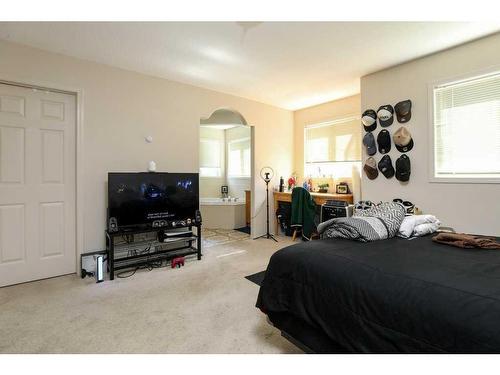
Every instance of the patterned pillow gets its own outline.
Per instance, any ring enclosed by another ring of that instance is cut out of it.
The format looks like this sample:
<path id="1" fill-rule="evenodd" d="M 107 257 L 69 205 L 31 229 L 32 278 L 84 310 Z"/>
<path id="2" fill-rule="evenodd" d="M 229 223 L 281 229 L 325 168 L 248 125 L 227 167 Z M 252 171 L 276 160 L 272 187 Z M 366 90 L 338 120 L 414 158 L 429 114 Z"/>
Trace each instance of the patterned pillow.
<path id="1" fill-rule="evenodd" d="M 397 233 L 405 216 L 406 211 L 403 205 L 399 203 L 395 202 L 385 202 L 378 205 L 368 209 L 364 210 L 356 211 L 353 217 L 374 217 L 379 219 L 385 226 L 388 232 L 390 238 L 394 237 Z"/>

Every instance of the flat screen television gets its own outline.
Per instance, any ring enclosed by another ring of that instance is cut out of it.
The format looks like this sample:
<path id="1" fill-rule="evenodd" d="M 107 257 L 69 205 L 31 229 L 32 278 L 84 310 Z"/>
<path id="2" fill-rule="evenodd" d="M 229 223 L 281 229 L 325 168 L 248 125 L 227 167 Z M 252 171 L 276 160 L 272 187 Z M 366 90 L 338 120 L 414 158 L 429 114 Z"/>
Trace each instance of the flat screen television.
<path id="1" fill-rule="evenodd" d="M 108 218 L 115 218 L 120 229 L 125 228 L 146 226 L 157 220 L 183 220 L 195 217 L 195 211 L 199 209 L 199 178 L 198 173 L 177 173 L 148 172 L 144 173 L 108 173 Z"/>

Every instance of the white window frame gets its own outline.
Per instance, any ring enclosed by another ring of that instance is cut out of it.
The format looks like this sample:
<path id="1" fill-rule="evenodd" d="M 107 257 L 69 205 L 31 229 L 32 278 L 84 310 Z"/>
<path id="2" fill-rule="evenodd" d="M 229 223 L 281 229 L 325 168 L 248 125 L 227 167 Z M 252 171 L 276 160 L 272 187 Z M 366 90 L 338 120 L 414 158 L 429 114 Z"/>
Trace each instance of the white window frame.
<path id="1" fill-rule="evenodd" d="M 308 129 L 311 129 L 323 127 L 332 126 L 352 121 L 361 121 L 361 116 L 354 114 L 349 114 L 347 115 L 330 120 L 319 122 L 309 123 L 304 126 L 303 133 L 303 170 L 305 175 L 307 168 L 306 154 L 307 146 L 307 139 L 306 135 Z M 308 164 L 316 164 L 318 165 L 332 163 L 357 163 L 361 164 L 362 155 L 360 155 L 360 160 L 340 161 L 331 161 L 329 160 L 312 162 Z M 312 176 L 312 178 L 322 178 L 322 176 Z M 359 131 L 361 134 L 361 126 Z"/>
<path id="2" fill-rule="evenodd" d="M 500 177 L 438 177 L 435 173 L 435 162 L 434 111 L 434 90 L 440 86 L 452 84 L 475 79 L 478 79 L 486 76 L 500 73 L 500 65 L 486 69 L 472 72 L 439 80 L 434 81 L 428 84 L 428 135 L 429 145 L 428 149 L 429 154 L 428 163 L 428 181 L 432 183 L 444 183 L 467 184 L 500 184 Z"/>
<path id="3" fill-rule="evenodd" d="M 243 138 L 235 139 L 228 142 L 227 143 L 226 157 L 227 161 L 227 171 L 226 171 L 228 180 L 229 179 L 244 179 L 251 178 L 251 174 L 252 166 L 251 168 L 252 160 L 251 151 L 252 147 L 251 142 L 251 138 L 249 137 L 245 137 Z M 229 172 L 229 167 L 230 149 L 230 145 L 236 143 L 240 143 L 245 142 L 247 141 L 249 142 L 250 156 L 250 171 L 249 175 L 230 175 Z"/>

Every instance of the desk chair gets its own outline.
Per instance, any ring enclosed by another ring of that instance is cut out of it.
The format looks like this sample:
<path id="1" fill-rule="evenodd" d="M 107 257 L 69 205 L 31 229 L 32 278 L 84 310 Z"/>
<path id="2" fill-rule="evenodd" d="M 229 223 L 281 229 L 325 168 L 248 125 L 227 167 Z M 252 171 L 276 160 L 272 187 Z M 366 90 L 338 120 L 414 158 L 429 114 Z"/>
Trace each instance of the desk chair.
<path id="1" fill-rule="evenodd" d="M 292 205 L 291 226 L 293 230 L 292 240 L 294 241 L 298 233 L 301 233 L 302 239 L 309 240 L 315 237 L 319 237 L 316 231 L 315 217 L 316 213 L 316 206 L 314 201 L 309 192 L 302 187 L 296 187 L 292 190 L 291 207 Z"/>

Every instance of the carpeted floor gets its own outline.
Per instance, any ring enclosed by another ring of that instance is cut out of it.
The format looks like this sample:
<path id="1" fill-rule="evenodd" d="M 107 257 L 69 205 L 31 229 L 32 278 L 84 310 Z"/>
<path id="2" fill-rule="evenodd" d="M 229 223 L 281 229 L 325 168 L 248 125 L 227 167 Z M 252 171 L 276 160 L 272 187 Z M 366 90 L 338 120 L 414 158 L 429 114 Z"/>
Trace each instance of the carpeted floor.
<path id="1" fill-rule="evenodd" d="M 292 243 L 288 238 L 281 237 L 279 244 L 264 239 L 235 241 L 206 248 L 202 261 L 190 260 L 180 269 L 163 268 L 150 271 L 139 271 L 132 277 L 97 284 L 90 279 L 81 279 L 74 275 L 61 277 L 0 289 L 0 352 L 5 353 L 300 353 L 300 350 L 281 337 L 280 332 L 267 323 L 265 315 L 254 307 L 259 287 L 244 278 L 266 268 L 270 256 L 278 249 Z"/>

